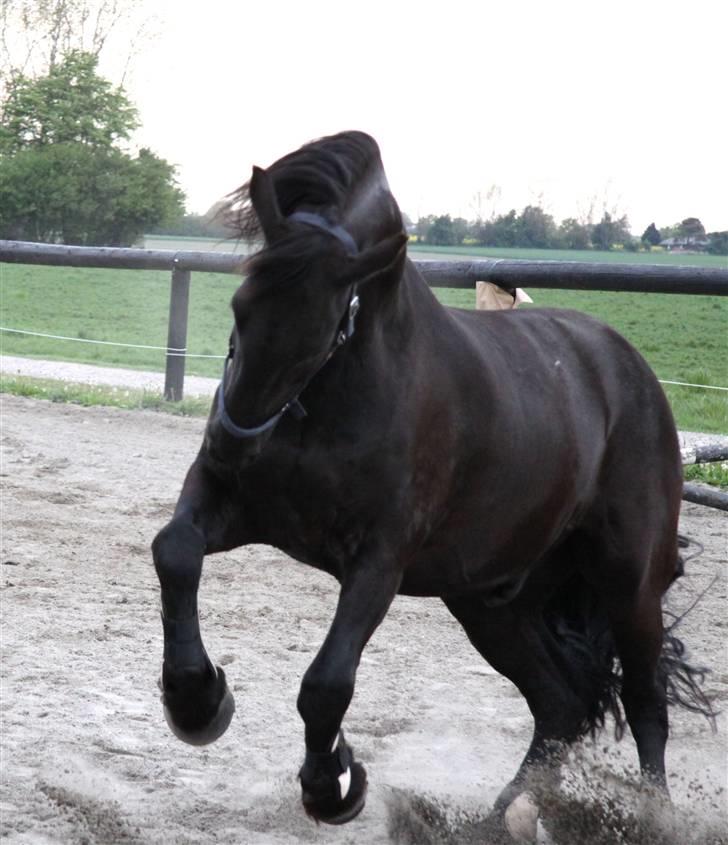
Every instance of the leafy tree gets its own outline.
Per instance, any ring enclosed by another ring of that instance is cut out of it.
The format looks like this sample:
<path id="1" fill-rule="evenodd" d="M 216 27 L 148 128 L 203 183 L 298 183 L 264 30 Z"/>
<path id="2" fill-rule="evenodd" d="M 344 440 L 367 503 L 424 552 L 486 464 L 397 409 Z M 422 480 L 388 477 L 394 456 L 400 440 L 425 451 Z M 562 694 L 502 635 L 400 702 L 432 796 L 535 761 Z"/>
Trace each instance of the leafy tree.
<path id="1" fill-rule="evenodd" d="M 590 248 L 591 242 L 589 226 L 580 222 L 575 218 L 565 218 L 559 226 L 558 236 L 561 243 L 566 249 L 585 250 Z"/>
<path id="2" fill-rule="evenodd" d="M 707 250 L 709 253 L 717 255 L 728 255 L 728 231 L 720 231 L 718 232 L 713 232 L 708 235 L 709 243 Z"/>
<path id="3" fill-rule="evenodd" d="M 665 225 L 660 227 L 659 231 L 661 235 L 661 241 L 666 239 L 673 238 L 680 236 L 680 223 L 676 223 L 671 225 Z"/>
<path id="4" fill-rule="evenodd" d="M 426 242 L 435 245 L 449 246 L 457 244 L 455 229 L 450 215 L 443 215 L 435 218 L 427 231 L 426 238 Z"/>
<path id="5" fill-rule="evenodd" d="M 121 89 L 116 89 L 96 72 L 98 59 L 91 54 L 72 51 L 44 77 L 32 79 L 20 74 L 11 81 L 7 97 L 2 107 L 2 122 L 0 126 L 0 154 L 9 154 L 31 147 L 41 147 L 48 144 L 76 142 L 87 146 L 108 148 L 128 139 L 138 124 L 137 111 Z"/>
<path id="6" fill-rule="evenodd" d="M 184 196 L 175 183 L 174 167 L 145 148 L 134 157 L 121 149 L 119 144 L 129 138 L 137 123 L 136 111 L 121 89 L 115 89 L 96 73 L 96 56 L 72 51 L 44 77 L 33 80 L 19 74 L 12 80 L 7 100 L 2 107 L 2 128 L 0 132 L 0 237 L 82 244 L 130 245 L 145 229 L 182 215 Z"/>
<path id="7" fill-rule="evenodd" d="M 705 228 L 699 219 L 694 217 L 690 217 L 685 219 L 680 223 L 679 232 L 680 235 L 687 238 L 701 238 L 705 237 Z"/>
<path id="8" fill-rule="evenodd" d="M 423 241 L 426 239 L 428 231 L 435 219 L 433 215 L 428 215 L 419 218 L 415 228 L 415 233 L 419 241 Z"/>
<path id="9" fill-rule="evenodd" d="M 465 239 L 470 233 L 470 225 L 467 220 L 461 217 L 455 217 L 452 222 L 454 236 L 456 244 L 462 244 Z"/>
<path id="10" fill-rule="evenodd" d="M 592 229 L 591 238 L 595 248 L 605 250 L 611 250 L 614 245 L 627 243 L 632 240 L 628 222 L 626 215 L 618 219 L 613 219 L 609 212 L 605 211 L 602 218 L 599 223 L 595 224 Z"/>
<path id="11" fill-rule="evenodd" d="M 662 239 L 662 236 L 660 232 L 655 226 L 653 221 L 645 230 L 642 235 L 641 238 L 642 243 L 649 246 L 658 246 Z"/>
<path id="12" fill-rule="evenodd" d="M 518 216 L 515 209 L 511 209 L 507 214 L 498 216 L 484 223 L 480 235 L 482 244 L 487 246 L 504 247 L 510 247 L 519 245 L 519 238 L 520 230 Z"/>
<path id="13" fill-rule="evenodd" d="M 518 246 L 537 248 L 551 248 L 557 239 L 557 230 L 552 216 L 548 214 L 541 208 L 537 206 L 526 206 L 517 220 L 518 233 L 517 238 Z"/>

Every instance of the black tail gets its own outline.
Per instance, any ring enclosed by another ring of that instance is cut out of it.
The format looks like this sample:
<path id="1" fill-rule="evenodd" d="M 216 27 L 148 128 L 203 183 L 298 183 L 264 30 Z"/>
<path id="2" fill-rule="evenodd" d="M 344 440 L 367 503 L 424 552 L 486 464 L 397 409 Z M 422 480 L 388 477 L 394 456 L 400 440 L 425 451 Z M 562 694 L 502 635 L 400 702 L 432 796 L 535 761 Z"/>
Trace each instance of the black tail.
<path id="1" fill-rule="evenodd" d="M 614 641 L 605 611 L 595 590 L 577 573 L 557 592 L 545 609 L 544 614 L 547 625 L 572 671 L 572 685 L 586 705 L 586 715 L 580 733 L 595 736 L 604 726 L 607 715 L 611 715 L 615 723 L 615 737 L 620 740 L 625 732 L 626 722 L 620 698 L 622 676 Z M 680 616 L 664 610 L 664 619 L 672 621 L 666 626 L 658 670 L 660 680 L 665 686 L 668 704 L 677 705 L 706 717 L 715 729 L 716 711 L 701 687 L 709 670 L 691 665 L 686 658 L 686 648 L 675 632 L 680 623 L 711 587 L 712 583 Z M 684 573 L 684 560 L 679 558 L 675 579 Z M 684 548 L 691 542 L 681 537 L 680 547 Z M 702 548 L 685 560 L 696 556 L 702 552 Z"/>
<path id="2" fill-rule="evenodd" d="M 701 600 L 712 588 L 718 579 L 717 574 L 686 610 L 678 615 L 668 610 L 663 610 L 663 618 L 671 623 L 665 627 L 663 647 L 659 665 L 660 675 L 666 686 L 668 703 L 705 716 L 710 721 L 712 729 L 716 729 L 715 719 L 718 713 L 702 689 L 705 679 L 710 670 L 703 667 L 696 667 L 687 662 L 685 645 L 674 633 L 684 618 L 698 605 Z M 678 540 L 681 550 L 697 545 L 697 550 L 687 557 L 679 556 L 675 580 L 683 576 L 685 571 L 685 563 L 702 554 L 704 550 L 703 545 L 683 535 L 679 535 Z"/>
<path id="3" fill-rule="evenodd" d="M 615 734 L 621 739 L 626 724 L 620 701 L 621 677 L 614 641 L 605 612 L 594 589 L 580 575 L 575 574 L 556 594 L 544 611 L 545 620 L 571 671 L 571 684 L 586 706 L 586 715 L 578 733 L 596 735 L 604 726 L 607 715 L 611 714 L 615 722 Z"/>

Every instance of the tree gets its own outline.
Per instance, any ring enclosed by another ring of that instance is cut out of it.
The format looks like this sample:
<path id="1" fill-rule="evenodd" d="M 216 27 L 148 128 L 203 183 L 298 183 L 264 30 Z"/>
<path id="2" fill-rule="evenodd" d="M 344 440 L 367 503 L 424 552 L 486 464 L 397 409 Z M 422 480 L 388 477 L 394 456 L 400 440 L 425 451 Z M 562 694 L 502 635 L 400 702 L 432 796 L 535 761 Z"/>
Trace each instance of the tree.
<path id="1" fill-rule="evenodd" d="M 130 245 L 148 228 L 181 216 L 184 211 L 184 196 L 176 184 L 174 167 L 144 147 L 134 156 L 119 148 L 137 125 L 136 111 L 121 88 L 115 89 L 96 73 L 97 58 L 90 54 L 71 52 L 45 76 L 32 80 L 20 74 L 11 82 L 9 95 L 2 108 L 2 129 L 0 133 L 0 237 L 81 244 Z"/>
<path id="2" fill-rule="evenodd" d="M 76 142 L 87 146 L 108 148 L 128 139 L 138 124 L 137 111 L 120 88 L 114 89 L 110 83 L 96 73 L 98 59 L 91 54 L 72 51 L 44 77 L 32 79 L 20 74 L 11 81 L 7 97 L 2 107 L 2 122 L 0 126 L 0 154 L 13 154 L 19 150 L 56 143 L 61 144 Z"/>
<path id="3" fill-rule="evenodd" d="M 719 231 L 717 232 L 713 232 L 708 235 L 709 244 L 707 250 L 709 253 L 717 255 L 728 255 L 728 231 Z"/>
<path id="4" fill-rule="evenodd" d="M 456 235 L 452 220 L 450 215 L 443 215 L 435 218 L 428 229 L 426 236 L 426 242 L 435 245 L 450 246 L 456 244 Z"/>
<path id="5" fill-rule="evenodd" d="M 419 242 L 425 241 L 427 236 L 428 231 L 435 219 L 433 215 L 427 215 L 419 218 L 415 227 L 415 233 Z"/>
<path id="6" fill-rule="evenodd" d="M 461 217 L 455 217 L 452 222 L 454 238 L 455 238 L 455 244 L 462 244 L 464 240 L 468 235 L 470 231 L 470 225 L 467 220 Z"/>
<path id="7" fill-rule="evenodd" d="M 690 217 L 681 221 L 679 229 L 679 234 L 684 237 L 693 239 L 705 237 L 705 228 L 699 219 L 694 217 Z"/>
<path id="8" fill-rule="evenodd" d="M 595 248 L 605 250 L 611 250 L 614 245 L 627 243 L 631 242 L 632 238 L 629 228 L 629 224 L 626 215 L 618 219 L 613 219 L 609 212 L 605 211 L 601 220 L 592 227 L 591 238 Z"/>
<path id="9" fill-rule="evenodd" d="M 563 246 L 568 249 L 581 250 L 586 250 L 590 248 L 591 244 L 589 226 L 580 222 L 575 218 L 565 218 L 559 226 L 558 235 Z"/>
<path id="10" fill-rule="evenodd" d="M 553 217 L 545 212 L 540 206 L 529 206 L 524 208 L 517 222 L 518 229 L 517 242 L 518 246 L 534 248 L 549 248 L 553 246 L 556 240 L 557 232 Z"/>
<path id="11" fill-rule="evenodd" d="M 645 230 L 641 237 L 641 242 L 647 246 L 658 246 L 662 239 L 661 233 L 655 226 L 653 221 Z"/>

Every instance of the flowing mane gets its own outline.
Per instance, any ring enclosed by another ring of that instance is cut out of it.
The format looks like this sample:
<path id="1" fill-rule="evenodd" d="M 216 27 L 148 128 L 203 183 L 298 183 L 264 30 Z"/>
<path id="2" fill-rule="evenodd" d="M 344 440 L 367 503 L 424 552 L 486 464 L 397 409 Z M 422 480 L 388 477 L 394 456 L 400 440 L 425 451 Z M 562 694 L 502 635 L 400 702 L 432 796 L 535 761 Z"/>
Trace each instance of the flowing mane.
<path id="1" fill-rule="evenodd" d="M 378 214 L 381 224 L 386 224 L 388 234 L 401 228 L 401 215 L 395 201 L 389 192 L 378 146 L 375 140 L 364 132 L 350 131 L 313 141 L 273 163 L 267 170 L 273 182 L 281 211 L 285 217 L 302 207 L 320 210 L 325 209 L 332 223 L 353 223 L 359 216 L 362 204 Z M 260 223 L 250 201 L 249 186 L 247 182 L 229 196 L 228 219 L 232 228 L 243 240 L 259 240 L 261 236 Z M 387 198 L 385 203 L 380 202 L 383 195 Z"/>

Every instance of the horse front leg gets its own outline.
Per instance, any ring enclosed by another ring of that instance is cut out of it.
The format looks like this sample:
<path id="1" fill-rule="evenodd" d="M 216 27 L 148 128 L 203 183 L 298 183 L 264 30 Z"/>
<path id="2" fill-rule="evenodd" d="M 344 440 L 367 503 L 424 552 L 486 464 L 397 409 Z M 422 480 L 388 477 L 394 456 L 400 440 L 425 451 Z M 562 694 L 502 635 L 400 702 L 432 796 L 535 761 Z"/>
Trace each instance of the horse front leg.
<path id="1" fill-rule="evenodd" d="M 298 709 L 305 725 L 306 757 L 300 772 L 303 805 L 307 813 L 316 820 L 332 824 L 342 824 L 351 820 L 361 811 L 365 803 L 367 780 L 364 767 L 354 760 L 353 753 L 341 730 L 341 724 L 354 692 L 356 670 L 364 647 L 386 613 L 399 587 L 402 573 L 395 566 L 373 562 L 356 565 L 343 579 L 336 613 L 324 643 L 303 679 L 298 700 Z"/>
<path id="2" fill-rule="evenodd" d="M 198 618 L 197 593 L 205 554 L 230 548 L 242 544 L 226 524 L 230 519 L 230 498 L 224 483 L 207 469 L 199 457 L 188 472 L 173 518 L 157 535 L 152 544 L 153 558 L 161 589 L 162 617 L 164 640 L 163 664 L 161 680 L 162 702 L 167 723 L 178 738 L 192 745 L 205 745 L 218 739 L 230 724 L 235 708 L 233 697 L 228 688 L 223 670 L 213 665 L 203 645 Z"/>

